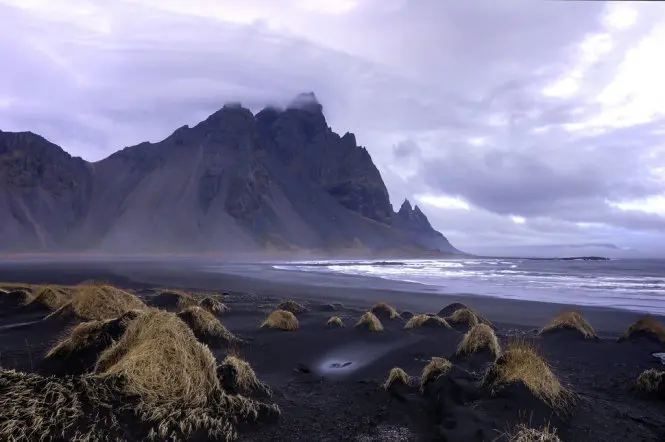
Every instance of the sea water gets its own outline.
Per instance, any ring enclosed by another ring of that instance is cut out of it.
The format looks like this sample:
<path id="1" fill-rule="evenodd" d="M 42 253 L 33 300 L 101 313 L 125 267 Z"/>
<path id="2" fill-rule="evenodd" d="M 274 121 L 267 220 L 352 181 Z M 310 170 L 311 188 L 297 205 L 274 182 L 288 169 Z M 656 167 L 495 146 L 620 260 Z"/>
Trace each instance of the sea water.
<path id="1" fill-rule="evenodd" d="M 440 289 L 441 293 L 465 293 L 495 297 L 589 306 L 600 306 L 665 315 L 665 260 L 627 259 L 599 260 L 571 259 L 530 259 L 498 258 L 494 259 L 463 259 L 376 261 L 304 261 L 272 264 L 272 269 L 302 272 L 329 273 L 373 277 L 422 284 Z"/>

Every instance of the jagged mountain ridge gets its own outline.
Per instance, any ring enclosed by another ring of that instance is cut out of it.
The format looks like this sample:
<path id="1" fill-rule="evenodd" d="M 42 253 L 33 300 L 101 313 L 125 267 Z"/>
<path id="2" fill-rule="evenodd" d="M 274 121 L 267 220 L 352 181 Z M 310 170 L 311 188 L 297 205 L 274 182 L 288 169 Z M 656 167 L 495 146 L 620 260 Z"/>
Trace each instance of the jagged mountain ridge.
<path id="1" fill-rule="evenodd" d="M 125 253 L 200 252 L 258 252 L 267 250 L 298 250 L 374 252 L 413 255 L 433 252 L 459 253 L 441 234 L 433 229 L 420 209 L 402 206 L 399 212 L 393 213 L 386 187 L 367 150 L 358 146 L 354 134 L 337 135 L 327 124 L 322 107 L 313 94 L 301 94 L 286 109 L 266 108 L 255 115 L 238 104 L 228 104 L 194 127 L 183 126 L 161 142 L 140 144 L 123 149 L 94 164 L 71 156 L 59 147 L 32 133 L 0 132 L 0 249 L 6 251 L 95 251 Z"/>

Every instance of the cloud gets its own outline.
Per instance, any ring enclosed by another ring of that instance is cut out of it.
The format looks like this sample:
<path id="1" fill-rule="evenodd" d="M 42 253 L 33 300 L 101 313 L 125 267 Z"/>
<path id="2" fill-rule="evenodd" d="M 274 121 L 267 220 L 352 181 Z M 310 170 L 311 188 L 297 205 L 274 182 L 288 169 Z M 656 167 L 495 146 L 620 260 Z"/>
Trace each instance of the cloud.
<path id="1" fill-rule="evenodd" d="M 0 57 L 12 61 L 0 71 L 0 118 L 4 130 L 31 130 L 45 136 L 73 154 L 95 161 L 126 145 L 159 140 L 183 124 L 194 124 L 229 101 L 239 101 L 255 111 L 268 104 L 284 104 L 299 92 L 314 91 L 322 103 L 329 123 L 337 132 L 354 131 L 382 172 L 395 205 L 407 198 L 426 197 L 421 203 L 434 224 L 462 248 L 482 249 L 483 245 L 614 243 L 656 248 L 664 245 L 664 211 L 650 209 L 664 193 L 665 116 L 662 110 L 664 65 L 658 62 L 665 39 L 665 7 L 659 3 L 541 2 L 522 0 L 460 2 L 388 0 L 280 0 L 201 0 L 186 4 L 178 0 L 0 0 Z"/>

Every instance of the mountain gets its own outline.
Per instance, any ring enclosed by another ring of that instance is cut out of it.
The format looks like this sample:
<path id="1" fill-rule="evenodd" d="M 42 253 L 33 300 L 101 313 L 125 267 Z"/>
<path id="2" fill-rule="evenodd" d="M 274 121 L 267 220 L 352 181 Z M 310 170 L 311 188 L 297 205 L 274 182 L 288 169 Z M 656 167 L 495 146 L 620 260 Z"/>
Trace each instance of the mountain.
<path id="1" fill-rule="evenodd" d="M 222 253 L 279 251 L 369 255 L 377 253 L 409 256 L 436 253 L 459 253 L 442 234 L 434 230 L 418 206 L 413 210 L 407 201 L 397 213 L 393 212 L 387 189 L 367 150 L 358 145 L 354 134 L 337 135 L 327 124 L 321 105 L 311 93 L 298 95 L 285 109 L 267 108 L 255 114 L 238 104 L 228 104 L 194 127 L 183 126 L 159 143 L 143 143 L 123 149 L 94 164 L 73 156 L 34 133 L 0 133 L 0 251 L 91 251 L 115 253 L 166 253 L 209 252 Z"/>

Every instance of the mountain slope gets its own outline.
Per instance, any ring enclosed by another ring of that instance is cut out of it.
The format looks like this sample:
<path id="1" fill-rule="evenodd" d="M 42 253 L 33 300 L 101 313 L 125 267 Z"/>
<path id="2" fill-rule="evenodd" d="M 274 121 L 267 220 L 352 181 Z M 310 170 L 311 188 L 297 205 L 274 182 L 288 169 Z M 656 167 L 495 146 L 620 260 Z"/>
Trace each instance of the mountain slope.
<path id="1" fill-rule="evenodd" d="M 91 163 L 70 156 L 58 147 L 31 133 L 15 134 L 0 132 L 0 184 L 3 195 L 0 242 L 1 250 L 91 250 L 109 252 L 256 252 L 273 249 L 290 251 L 311 250 L 333 253 L 353 251 L 360 254 L 377 252 L 414 255 L 436 251 L 458 253 L 441 234 L 435 231 L 418 208 L 412 213 L 392 211 L 387 190 L 366 149 L 357 145 L 354 134 L 337 135 L 328 126 L 320 106 L 313 94 L 301 94 L 284 110 L 268 108 L 255 115 L 239 105 L 227 105 L 194 127 L 183 126 L 159 143 L 144 143 L 124 149 L 99 162 Z"/>

